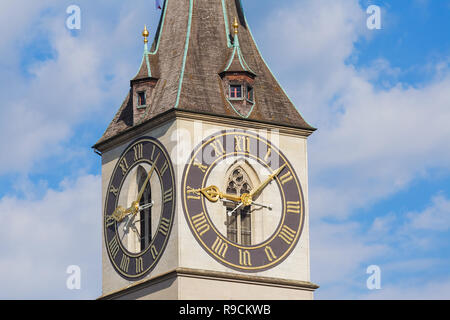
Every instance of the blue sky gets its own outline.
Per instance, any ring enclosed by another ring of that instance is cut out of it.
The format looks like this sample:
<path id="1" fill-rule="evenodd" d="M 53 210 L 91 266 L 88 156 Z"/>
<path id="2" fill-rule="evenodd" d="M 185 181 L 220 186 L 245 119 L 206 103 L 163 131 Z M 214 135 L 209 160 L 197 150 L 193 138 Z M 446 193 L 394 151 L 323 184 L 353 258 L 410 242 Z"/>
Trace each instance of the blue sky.
<path id="1" fill-rule="evenodd" d="M 275 5 L 270 0 L 242 0 L 253 33 L 266 61 L 301 113 L 318 131 L 309 139 L 311 268 L 312 281 L 321 286 L 316 295 L 318 299 L 358 299 L 450 299 L 450 152 L 448 142 L 450 135 L 450 40 L 450 1 L 424 0 L 403 1 L 329 0 L 283 0 Z M 159 14 L 152 1 L 33 1 L 19 0 L 0 4 L 0 32 L 0 94 L 3 103 L 0 112 L 0 147 L 4 150 L 0 159 L 0 216 L 9 226 L 0 235 L 0 298 L 58 298 L 65 299 L 96 298 L 101 294 L 100 224 L 101 214 L 100 191 L 100 158 L 91 150 L 126 96 L 130 80 L 136 72 L 142 57 L 142 40 L 140 34 L 145 23 L 155 30 Z M 65 27 L 66 9 L 72 3 L 81 7 L 82 29 L 72 33 Z M 82 268 L 82 290 L 66 290 L 66 267 L 74 263 Z M 373 3 L 382 9 L 382 30 L 368 30 L 366 8 Z M 377 264 L 382 271 L 381 290 L 368 290 L 366 268 Z"/>

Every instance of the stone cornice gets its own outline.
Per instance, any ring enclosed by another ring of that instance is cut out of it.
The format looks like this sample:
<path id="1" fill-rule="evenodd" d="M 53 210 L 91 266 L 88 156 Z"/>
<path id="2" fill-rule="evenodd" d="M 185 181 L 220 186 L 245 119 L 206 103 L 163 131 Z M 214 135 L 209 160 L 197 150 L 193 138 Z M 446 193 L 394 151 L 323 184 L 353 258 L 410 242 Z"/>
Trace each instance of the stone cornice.
<path id="1" fill-rule="evenodd" d="M 309 137 L 315 130 L 279 124 L 271 122 L 259 121 L 248 119 L 244 119 L 228 116 L 222 116 L 213 114 L 194 112 L 190 110 L 178 109 L 171 109 L 143 123 L 133 127 L 93 146 L 92 148 L 101 152 L 105 152 L 124 142 L 133 140 L 136 137 L 143 134 L 149 130 L 157 128 L 175 119 L 187 119 L 213 123 L 217 123 L 221 125 L 228 125 L 237 128 L 248 128 L 256 130 L 275 130 L 283 134 L 287 134 L 297 136 Z"/>
<path id="2" fill-rule="evenodd" d="M 103 295 L 97 299 L 104 300 L 116 299 L 143 289 L 163 281 L 184 277 L 203 279 L 207 279 L 219 281 L 235 282 L 253 285 L 260 285 L 278 287 L 310 291 L 314 291 L 319 288 L 319 286 L 310 282 L 277 278 L 231 273 L 197 269 L 183 268 L 177 268 L 168 272 L 149 279 L 142 280 L 120 290 Z"/>

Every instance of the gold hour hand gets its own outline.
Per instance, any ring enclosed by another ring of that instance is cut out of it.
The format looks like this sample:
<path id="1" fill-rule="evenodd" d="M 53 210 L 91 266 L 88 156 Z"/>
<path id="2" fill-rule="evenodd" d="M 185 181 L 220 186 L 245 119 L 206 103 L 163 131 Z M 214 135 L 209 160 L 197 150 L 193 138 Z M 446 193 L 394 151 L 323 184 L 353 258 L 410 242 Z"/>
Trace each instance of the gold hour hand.
<path id="1" fill-rule="evenodd" d="M 221 192 L 220 191 L 217 186 L 211 186 L 206 188 L 198 190 L 201 193 L 210 201 L 212 202 L 216 202 L 221 199 L 225 199 L 230 200 L 236 202 L 241 202 L 241 197 L 234 195 L 225 194 Z"/>
<path id="2" fill-rule="evenodd" d="M 132 208 L 126 209 L 120 206 L 118 206 L 111 216 L 112 218 L 118 222 L 121 222 L 128 214 L 132 212 Z"/>
<path id="3" fill-rule="evenodd" d="M 203 194 L 209 201 L 213 202 L 217 202 L 221 197 L 221 193 L 219 189 L 215 186 L 211 186 L 203 189 L 200 189 L 199 192 Z"/>

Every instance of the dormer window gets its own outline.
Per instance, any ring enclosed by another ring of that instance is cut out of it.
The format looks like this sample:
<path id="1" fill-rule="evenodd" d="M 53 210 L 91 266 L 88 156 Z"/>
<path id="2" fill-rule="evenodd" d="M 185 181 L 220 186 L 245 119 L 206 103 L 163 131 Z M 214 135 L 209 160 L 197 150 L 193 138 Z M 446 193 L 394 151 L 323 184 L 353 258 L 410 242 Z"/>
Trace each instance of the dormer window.
<path id="1" fill-rule="evenodd" d="M 146 104 L 146 93 L 144 92 L 139 92 L 137 93 L 138 97 L 138 106 L 145 106 Z"/>
<path id="2" fill-rule="evenodd" d="M 242 85 L 237 85 L 233 84 L 231 85 L 230 86 L 230 94 L 229 92 L 230 99 L 239 100 L 240 100 L 243 98 L 242 89 Z"/>

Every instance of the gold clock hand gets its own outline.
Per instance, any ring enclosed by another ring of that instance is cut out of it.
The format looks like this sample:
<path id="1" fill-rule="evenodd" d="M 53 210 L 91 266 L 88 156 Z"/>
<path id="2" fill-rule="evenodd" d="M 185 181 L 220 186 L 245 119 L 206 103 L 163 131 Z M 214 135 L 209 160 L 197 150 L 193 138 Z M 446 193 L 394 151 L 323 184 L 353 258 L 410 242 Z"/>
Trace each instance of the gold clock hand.
<path id="1" fill-rule="evenodd" d="M 158 154 L 148 174 L 146 179 L 143 184 L 138 195 L 138 196 L 137 200 L 133 203 L 134 207 L 138 206 L 141 199 L 145 190 L 147 184 L 150 179 L 152 174 L 154 170 L 160 154 Z"/>
<path id="2" fill-rule="evenodd" d="M 236 202 L 241 202 L 242 198 L 242 197 L 234 195 L 225 194 L 221 192 L 220 191 L 217 186 L 211 186 L 209 187 L 197 190 L 199 192 L 203 194 L 208 200 L 212 202 L 216 202 L 220 199 L 224 199 L 230 200 Z"/>
<path id="3" fill-rule="evenodd" d="M 111 216 L 112 218 L 118 222 L 120 222 L 128 215 L 134 211 L 134 207 L 129 207 L 131 208 L 126 209 L 120 206 L 118 206 Z"/>
<path id="4" fill-rule="evenodd" d="M 259 194 L 274 178 L 275 177 L 285 168 L 287 164 L 285 164 L 282 166 L 276 171 L 267 178 L 259 187 L 255 189 L 250 193 L 250 197 L 252 197 L 255 195 Z"/>

